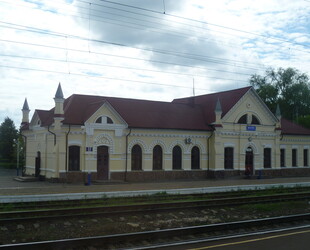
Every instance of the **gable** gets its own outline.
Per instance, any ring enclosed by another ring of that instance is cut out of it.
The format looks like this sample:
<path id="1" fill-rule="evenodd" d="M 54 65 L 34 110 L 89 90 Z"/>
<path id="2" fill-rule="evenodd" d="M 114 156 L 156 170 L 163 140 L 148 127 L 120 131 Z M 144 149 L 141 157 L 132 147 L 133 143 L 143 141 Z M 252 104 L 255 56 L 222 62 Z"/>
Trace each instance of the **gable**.
<path id="1" fill-rule="evenodd" d="M 37 109 L 34 113 L 30 122 L 30 127 L 32 127 L 37 126 L 41 124 L 41 121 L 38 114 Z"/>
<path id="2" fill-rule="evenodd" d="M 116 125 L 125 125 L 126 127 L 128 126 L 126 122 L 125 121 L 115 109 L 106 101 L 84 122 L 87 123 L 94 123 L 100 125 L 108 125 L 112 126 L 113 124 Z"/>
<path id="3" fill-rule="evenodd" d="M 259 124 L 264 125 L 274 126 L 278 120 L 261 99 L 252 87 L 245 95 L 241 97 L 237 103 L 225 114 L 223 118 L 223 122 L 232 123 L 237 123 L 241 117 L 248 116 L 248 123 L 250 124 L 256 119 L 258 120 Z"/>

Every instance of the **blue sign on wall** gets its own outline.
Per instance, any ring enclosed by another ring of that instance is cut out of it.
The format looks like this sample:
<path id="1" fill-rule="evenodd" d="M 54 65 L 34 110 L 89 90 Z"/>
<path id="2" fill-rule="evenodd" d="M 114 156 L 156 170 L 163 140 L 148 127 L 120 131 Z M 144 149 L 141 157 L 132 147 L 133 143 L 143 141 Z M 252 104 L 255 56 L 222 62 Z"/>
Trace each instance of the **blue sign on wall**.
<path id="1" fill-rule="evenodd" d="M 248 126 L 246 127 L 247 131 L 256 131 L 256 126 Z"/>

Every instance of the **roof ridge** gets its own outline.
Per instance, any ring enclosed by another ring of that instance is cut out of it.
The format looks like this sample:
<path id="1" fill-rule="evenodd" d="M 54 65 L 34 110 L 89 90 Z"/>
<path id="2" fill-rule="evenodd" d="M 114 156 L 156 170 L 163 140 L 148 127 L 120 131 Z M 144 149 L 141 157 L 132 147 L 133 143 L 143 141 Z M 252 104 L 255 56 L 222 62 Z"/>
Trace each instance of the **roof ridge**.
<path id="1" fill-rule="evenodd" d="M 247 89 L 248 90 L 252 88 L 252 86 L 247 86 L 245 87 L 240 88 L 236 89 L 233 89 L 217 92 L 205 94 L 193 96 L 188 97 L 184 97 L 173 99 L 175 100 L 179 100 L 192 98 L 196 98 L 215 95 L 220 95 L 224 93 L 231 92 L 235 92 L 239 91 L 243 89 Z"/>

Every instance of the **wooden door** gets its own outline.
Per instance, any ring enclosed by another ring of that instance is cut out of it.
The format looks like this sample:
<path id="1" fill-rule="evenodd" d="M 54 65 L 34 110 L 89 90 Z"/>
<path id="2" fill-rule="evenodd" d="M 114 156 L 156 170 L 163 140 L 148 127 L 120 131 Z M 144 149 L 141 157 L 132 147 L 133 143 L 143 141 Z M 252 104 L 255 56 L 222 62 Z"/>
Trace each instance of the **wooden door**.
<path id="1" fill-rule="evenodd" d="M 252 175 L 253 175 L 253 167 L 254 157 L 252 148 L 248 147 L 250 148 L 247 148 L 246 152 L 245 163 L 245 175 L 249 176 Z"/>
<path id="2" fill-rule="evenodd" d="M 106 146 L 99 146 L 97 149 L 97 179 L 100 180 L 108 180 L 109 178 L 109 148 Z"/>
<path id="3" fill-rule="evenodd" d="M 40 176 L 41 160 L 41 156 L 39 150 L 37 153 L 37 157 L 35 159 L 35 177 L 39 177 Z"/>

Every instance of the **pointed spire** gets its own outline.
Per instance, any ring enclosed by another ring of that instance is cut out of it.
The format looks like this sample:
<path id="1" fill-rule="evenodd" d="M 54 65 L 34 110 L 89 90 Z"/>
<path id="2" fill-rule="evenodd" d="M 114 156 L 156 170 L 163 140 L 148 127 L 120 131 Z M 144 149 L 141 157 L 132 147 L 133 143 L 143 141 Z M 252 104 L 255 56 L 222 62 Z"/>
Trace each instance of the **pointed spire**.
<path id="1" fill-rule="evenodd" d="M 29 106 L 27 100 L 27 99 L 26 97 L 23 105 L 22 112 L 23 117 L 22 118 L 22 125 L 24 124 L 28 124 L 29 122 L 29 113 L 30 111 Z"/>
<path id="2" fill-rule="evenodd" d="M 26 97 L 23 105 L 22 111 L 30 111 L 27 100 L 27 99 Z"/>
<path id="3" fill-rule="evenodd" d="M 60 82 L 59 84 L 55 95 L 55 98 L 59 98 L 63 99 L 64 98 L 61 86 Z"/>
<path id="4" fill-rule="evenodd" d="M 215 109 L 215 112 L 222 112 L 221 104 L 219 99 L 218 97 Z"/>

